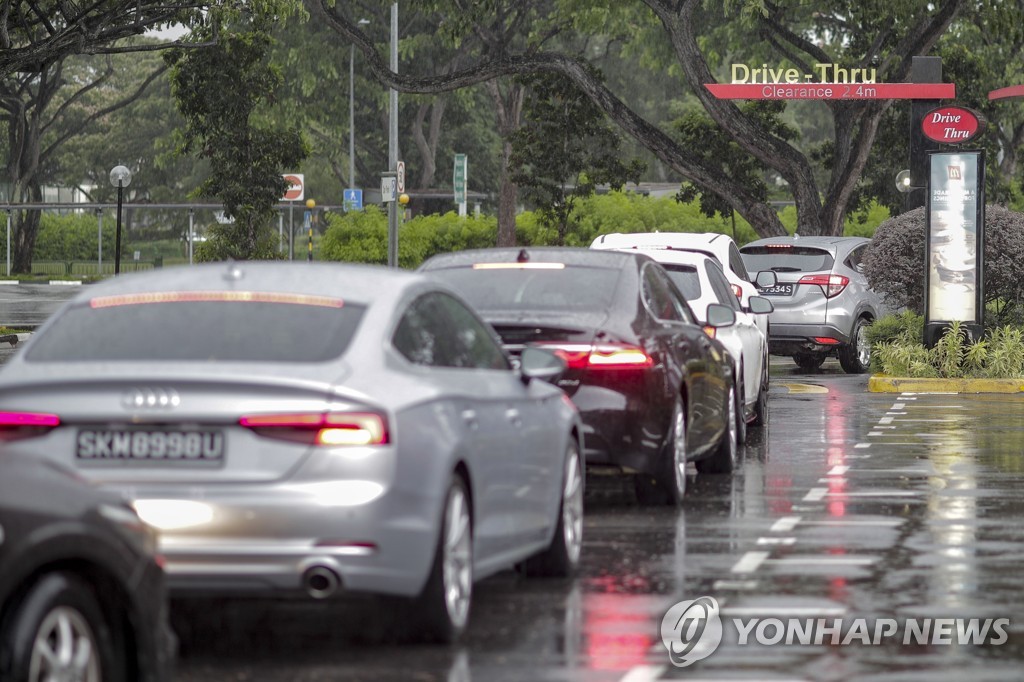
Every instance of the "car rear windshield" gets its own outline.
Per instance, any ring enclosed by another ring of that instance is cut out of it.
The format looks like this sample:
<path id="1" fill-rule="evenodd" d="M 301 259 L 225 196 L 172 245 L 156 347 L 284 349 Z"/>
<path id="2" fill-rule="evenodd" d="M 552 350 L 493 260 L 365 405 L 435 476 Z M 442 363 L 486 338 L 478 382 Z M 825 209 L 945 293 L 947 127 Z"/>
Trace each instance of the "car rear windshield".
<path id="1" fill-rule="evenodd" d="M 611 306 L 620 271 L 609 268 L 555 264 L 560 267 L 517 267 L 513 264 L 497 264 L 491 268 L 486 263 L 474 266 L 432 270 L 430 274 L 446 282 L 457 290 L 479 311 L 513 311 L 528 310 L 559 311 L 606 310 Z"/>
<path id="2" fill-rule="evenodd" d="M 742 258 L 748 271 L 752 273 L 768 270 L 773 270 L 777 272 L 813 272 L 830 271 L 834 261 L 833 257 L 827 250 L 814 247 L 789 245 L 778 245 L 748 246 L 741 249 Z"/>
<path id="3" fill-rule="evenodd" d="M 67 310 L 37 336 L 26 357 L 26 361 L 45 362 L 112 361 L 226 361 L 306 363 L 322 362 L 341 356 L 350 344 L 365 310 L 364 306 L 332 299 L 278 295 L 278 303 L 265 295 L 252 300 L 176 300 L 168 297 L 150 302 L 124 297 L 108 297 L 85 302 Z"/>
<path id="4" fill-rule="evenodd" d="M 669 276 L 683 295 L 686 300 L 690 301 L 701 297 L 701 285 L 699 276 L 695 267 L 686 265 L 666 263 L 662 263 L 663 268 L 668 271 Z"/>

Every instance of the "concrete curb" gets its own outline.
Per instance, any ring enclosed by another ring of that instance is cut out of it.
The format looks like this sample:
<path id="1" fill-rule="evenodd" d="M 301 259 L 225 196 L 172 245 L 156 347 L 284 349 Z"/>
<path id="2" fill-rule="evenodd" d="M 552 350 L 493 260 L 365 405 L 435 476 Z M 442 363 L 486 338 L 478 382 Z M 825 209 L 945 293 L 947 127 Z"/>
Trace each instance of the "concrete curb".
<path id="1" fill-rule="evenodd" d="M 882 393 L 1015 393 L 1024 392 L 1024 378 L 1006 379 L 951 379 L 929 378 L 907 378 L 873 375 L 869 378 L 868 387 L 869 392 Z"/>

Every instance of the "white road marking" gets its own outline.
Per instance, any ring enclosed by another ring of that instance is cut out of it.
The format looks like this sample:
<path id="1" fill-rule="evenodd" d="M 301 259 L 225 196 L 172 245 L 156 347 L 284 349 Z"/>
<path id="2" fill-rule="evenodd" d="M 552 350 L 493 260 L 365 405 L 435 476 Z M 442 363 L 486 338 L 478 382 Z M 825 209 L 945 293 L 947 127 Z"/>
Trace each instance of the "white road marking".
<path id="1" fill-rule="evenodd" d="M 882 436 L 883 434 L 882 432 L 878 431 L 872 431 L 867 434 L 869 437 L 874 436 Z"/>
<path id="2" fill-rule="evenodd" d="M 741 581 L 717 580 L 713 586 L 713 590 L 751 590 L 756 589 L 759 585 L 758 581 L 754 580 Z"/>
<path id="3" fill-rule="evenodd" d="M 620 682 L 652 682 L 660 678 L 667 669 L 667 665 L 641 665 L 633 668 L 623 677 L 621 678 Z"/>
<path id="4" fill-rule="evenodd" d="M 856 449 L 868 448 L 872 447 L 870 443 L 857 443 L 855 446 Z"/>
<path id="5" fill-rule="evenodd" d="M 901 410 L 905 409 L 905 403 L 902 403 L 898 402 L 893 404 L 892 409 L 895 410 Z"/>
<path id="6" fill-rule="evenodd" d="M 893 420 L 893 417 L 886 416 L 879 419 L 879 424 L 891 424 Z"/>
<path id="7" fill-rule="evenodd" d="M 803 501 L 808 502 L 812 502 L 821 501 L 829 492 L 827 488 L 819 488 L 811 488 L 809 492 L 804 496 Z"/>
<path id="8" fill-rule="evenodd" d="M 841 465 L 837 465 L 828 471 L 827 476 L 841 476 L 847 472 L 851 468 L 849 466 Z"/>
<path id="9" fill-rule="evenodd" d="M 818 565 L 826 566 L 833 565 L 840 566 L 844 565 L 857 566 L 865 566 L 873 564 L 879 560 L 875 557 L 853 556 L 818 555 L 814 556 L 791 557 L 769 560 L 766 562 L 772 565 L 783 566 L 795 566 Z"/>
<path id="10" fill-rule="evenodd" d="M 758 537 L 756 545 L 783 545 L 787 546 L 794 545 L 797 539 L 793 537 L 784 537 L 780 538 L 774 537 Z"/>
<path id="11" fill-rule="evenodd" d="M 760 551 L 752 551 L 746 553 L 731 569 L 731 573 L 750 573 L 758 569 L 763 562 L 768 558 L 770 552 Z"/>
<path id="12" fill-rule="evenodd" d="M 770 529 L 771 532 L 788 532 L 793 530 L 797 524 L 801 521 L 802 517 L 798 516 L 786 516 L 778 519 L 774 522 Z"/>

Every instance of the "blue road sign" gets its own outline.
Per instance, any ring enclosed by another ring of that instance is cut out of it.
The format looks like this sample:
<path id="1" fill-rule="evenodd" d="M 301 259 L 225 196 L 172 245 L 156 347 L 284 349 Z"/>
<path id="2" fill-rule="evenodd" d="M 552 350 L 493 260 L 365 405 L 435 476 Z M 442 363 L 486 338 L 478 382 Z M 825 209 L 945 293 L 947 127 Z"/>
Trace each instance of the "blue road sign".
<path id="1" fill-rule="evenodd" d="M 343 192 L 343 202 L 345 210 L 361 210 L 363 207 L 363 191 L 360 189 L 345 189 Z"/>

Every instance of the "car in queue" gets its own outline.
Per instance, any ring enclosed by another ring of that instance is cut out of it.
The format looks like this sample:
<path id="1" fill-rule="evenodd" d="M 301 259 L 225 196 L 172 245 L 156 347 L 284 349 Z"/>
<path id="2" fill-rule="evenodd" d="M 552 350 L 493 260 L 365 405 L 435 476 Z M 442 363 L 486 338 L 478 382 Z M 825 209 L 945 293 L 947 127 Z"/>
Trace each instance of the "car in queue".
<path id="1" fill-rule="evenodd" d="M 36 431 L 10 445 L 30 455 L 57 460 L 87 479 L 130 496 L 139 515 L 158 529 L 172 597 L 290 597 L 313 600 L 366 593 L 410 598 L 417 637 L 448 642 L 467 626 L 474 581 L 519 563 L 534 574 L 568 575 L 579 562 L 582 533 L 582 428 L 576 408 L 551 381 L 566 368 L 552 352 L 533 350 L 514 369 L 493 331 L 451 289 L 426 276 L 374 266 L 231 262 L 134 274 L 92 285 L 59 310 L 0 371 L 0 429 L 31 422 Z"/>
<path id="2" fill-rule="evenodd" d="M 790 356 L 802 370 L 811 371 L 818 369 L 829 356 L 836 356 L 846 373 L 865 373 L 869 370 L 871 349 L 866 330 L 873 321 L 886 314 L 887 309 L 881 298 L 870 286 L 862 270 L 862 261 L 871 243 L 870 239 L 859 237 L 806 237 L 788 236 L 762 239 L 745 244 L 740 250 L 749 270 L 757 273 L 760 281 L 762 271 L 776 274 L 761 290 L 762 295 L 771 299 L 775 309 L 770 316 L 769 349 L 772 354 Z"/>
<path id="3" fill-rule="evenodd" d="M 120 496 L 96 489 L 72 471 L 45 458 L 18 455 L 8 449 L 14 439 L 28 438 L 47 427 L 28 419 L 15 424 L 9 416 L 0 416 L 6 423 L 0 432 L 0 679 L 15 682 L 47 682 L 53 680 L 78 680 L 84 682 L 165 682 L 171 679 L 176 644 L 168 621 L 166 584 L 156 547 L 156 535 Z"/>
<path id="4" fill-rule="evenodd" d="M 746 442 L 746 425 L 763 426 L 768 421 L 769 357 L 767 337 L 758 325 L 758 317 L 765 318 L 773 309 L 771 301 L 761 296 L 750 296 L 746 307 L 752 312 L 745 312 L 733 292 L 718 259 L 700 252 L 671 249 L 652 249 L 643 252 L 661 264 L 687 301 L 698 323 L 705 326 L 705 332 L 722 342 L 734 362 L 733 371 L 739 382 L 738 391 L 741 400 L 743 416 L 738 435 L 739 442 Z M 716 329 L 707 325 L 707 311 L 710 304 L 720 304 L 733 309 L 736 317 L 736 324 Z"/>
<path id="5" fill-rule="evenodd" d="M 569 368 L 558 382 L 578 407 L 583 422 L 586 465 L 634 474 L 638 499 L 643 504 L 680 503 L 685 495 L 687 462 L 694 460 L 699 472 L 731 472 L 737 463 L 737 436 L 742 414 L 731 360 L 724 346 L 704 333 L 680 292 L 660 264 L 644 254 L 574 248 L 479 249 L 437 255 L 424 262 L 420 269 L 461 292 L 498 334 L 513 357 L 536 347 L 551 350 L 564 358 Z M 713 303 L 707 311 L 709 326 L 725 327 L 736 323 L 733 309 Z"/>
<path id="6" fill-rule="evenodd" d="M 717 260 L 729 282 L 732 293 L 737 297 L 744 312 L 751 313 L 749 302 L 750 296 L 758 296 L 758 289 L 747 270 L 736 243 L 729 235 L 713 232 L 696 233 L 682 232 L 652 232 L 648 233 L 609 233 L 595 238 L 590 247 L 594 249 L 635 249 L 650 252 L 664 250 L 690 252 L 704 254 Z M 754 319 L 764 335 L 768 335 L 768 317 L 762 314 L 757 314 Z"/>

